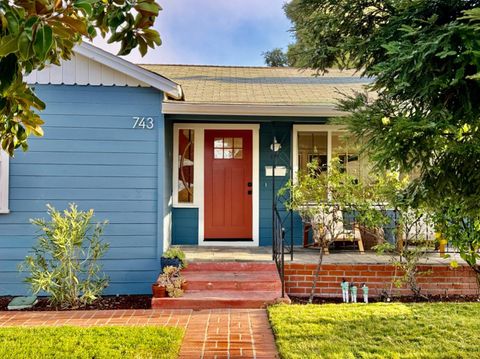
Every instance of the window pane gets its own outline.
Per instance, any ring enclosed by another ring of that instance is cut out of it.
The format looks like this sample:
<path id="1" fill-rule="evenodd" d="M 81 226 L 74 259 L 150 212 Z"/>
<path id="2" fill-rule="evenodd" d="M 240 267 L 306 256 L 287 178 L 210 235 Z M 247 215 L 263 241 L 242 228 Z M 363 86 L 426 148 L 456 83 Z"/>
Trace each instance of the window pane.
<path id="1" fill-rule="evenodd" d="M 214 141 L 214 148 L 223 148 L 223 138 L 215 138 Z"/>
<path id="2" fill-rule="evenodd" d="M 223 141 L 223 147 L 226 148 L 233 148 L 233 139 L 231 138 L 224 138 Z"/>
<path id="3" fill-rule="evenodd" d="M 368 170 L 366 161 L 359 156 L 359 152 L 358 145 L 355 140 L 347 132 L 332 132 L 332 158 L 338 157 L 343 167 L 347 173 L 358 178 L 363 178 L 368 175 Z"/>
<path id="4" fill-rule="evenodd" d="M 237 159 L 243 159 L 243 149 L 235 149 L 234 152 L 234 158 Z"/>
<path id="5" fill-rule="evenodd" d="M 233 157 L 233 149 L 224 149 L 223 151 L 223 155 L 224 159 L 232 159 Z"/>
<path id="6" fill-rule="evenodd" d="M 181 129 L 178 133 L 178 145 L 179 143 L 178 152 L 179 159 L 178 166 L 178 203 L 193 203 L 194 185 L 194 130 L 186 129 Z"/>
<path id="7" fill-rule="evenodd" d="M 327 161 L 328 155 L 327 149 L 328 143 L 328 132 L 298 132 L 298 148 L 299 170 L 303 171 L 307 171 L 307 163 L 315 161 L 319 164 L 319 171 L 325 171 L 328 165 Z"/>
<path id="8" fill-rule="evenodd" d="M 243 147 L 243 138 L 234 138 L 234 148 L 242 149 Z"/>
<path id="9" fill-rule="evenodd" d="M 214 159 L 223 159 L 223 149 L 214 149 Z"/>

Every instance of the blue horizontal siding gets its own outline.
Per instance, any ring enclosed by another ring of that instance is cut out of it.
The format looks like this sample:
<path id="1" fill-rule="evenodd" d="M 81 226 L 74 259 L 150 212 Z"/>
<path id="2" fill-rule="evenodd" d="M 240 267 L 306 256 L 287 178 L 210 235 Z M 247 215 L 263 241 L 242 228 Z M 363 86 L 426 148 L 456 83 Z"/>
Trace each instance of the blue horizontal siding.
<path id="1" fill-rule="evenodd" d="M 72 166 L 69 164 L 33 164 L 14 162 L 15 170 L 14 175 L 29 176 L 55 175 L 58 176 L 88 176 L 95 177 L 99 176 L 104 177 L 157 177 L 157 169 L 150 165 L 139 166 L 137 165 L 95 165 L 94 163 L 86 165 L 78 165 Z M 92 161 L 95 162 L 94 158 Z"/>
<path id="2" fill-rule="evenodd" d="M 68 165 L 141 165 L 148 166 L 156 161 L 156 154 L 138 153 L 96 153 L 93 159 L 91 152 L 35 152 L 31 151 L 25 158 L 24 164 L 45 164 Z"/>
<path id="3" fill-rule="evenodd" d="M 30 218 L 46 218 L 46 204 L 50 203 L 58 209 L 66 208 L 69 202 L 76 202 L 81 209 L 94 209 L 98 222 L 106 219 L 110 222 L 105 229 L 104 240 L 110 244 L 110 249 L 102 261 L 106 274 L 111 277 L 111 283 L 105 292 L 110 294 L 129 293 L 151 293 L 150 285 L 157 275 L 159 266 L 158 255 L 163 235 L 159 218 L 163 218 L 163 207 L 158 205 L 158 199 L 164 199 L 163 188 L 158 188 L 159 174 L 164 175 L 157 159 L 165 157 L 158 140 L 163 136 L 163 117 L 161 113 L 162 92 L 145 88 L 79 86 L 57 86 L 43 85 L 34 87 L 38 96 L 47 103 L 47 108 L 41 115 L 45 122 L 45 136 L 41 138 L 31 138 L 28 152 L 18 151 L 10 163 L 10 214 L 0 215 L 0 295 L 27 293 L 27 287 L 21 283 L 22 274 L 18 273 L 17 266 L 28 253 L 35 242 L 36 228 L 29 222 Z M 153 130 L 133 129 L 134 116 L 152 117 L 156 123 Z"/>
<path id="4" fill-rule="evenodd" d="M 126 247 L 125 248 L 134 246 L 141 247 L 155 247 L 156 243 L 156 238 L 152 237 L 152 235 L 135 235 L 132 240 L 132 235 L 125 234 L 116 235 L 105 235 L 102 237 L 104 241 L 108 243 L 112 246 L 118 248 Z M 8 236 L 9 240 L 0 242 L 0 249 L 7 248 L 22 248 L 24 251 L 26 247 L 29 250 L 36 242 L 36 236 L 30 235 L 12 235 Z"/>

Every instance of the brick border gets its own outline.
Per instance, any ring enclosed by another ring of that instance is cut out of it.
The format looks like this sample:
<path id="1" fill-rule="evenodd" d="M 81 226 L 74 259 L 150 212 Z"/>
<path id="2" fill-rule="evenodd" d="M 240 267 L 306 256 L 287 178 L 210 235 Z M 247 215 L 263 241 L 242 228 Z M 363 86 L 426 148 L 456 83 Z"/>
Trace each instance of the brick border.
<path id="1" fill-rule="evenodd" d="M 395 266 L 388 264 L 323 264 L 321 270 L 320 277 L 315 294 L 324 297 L 342 297 L 340 285 L 343 278 L 350 282 L 355 282 L 359 287 L 363 282 L 370 288 L 369 297 L 379 297 L 383 289 L 389 289 L 395 272 Z M 478 290 L 474 272 L 467 266 L 460 266 L 454 269 L 447 265 L 419 265 L 418 270 L 428 273 L 418 277 L 418 282 L 422 289 L 422 293 L 429 295 L 476 295 Z M 287 294 L 296 296 L 305 296 L 309 294 L 313 280 L 316 264 L 285 263 L 285 281 Z M 393 294 L 403 296 L 412 294 L 407 287 L 399 288 L 393 286 Z M 361 297 L 361 290 L 359 290 L 359 297 Z"/>

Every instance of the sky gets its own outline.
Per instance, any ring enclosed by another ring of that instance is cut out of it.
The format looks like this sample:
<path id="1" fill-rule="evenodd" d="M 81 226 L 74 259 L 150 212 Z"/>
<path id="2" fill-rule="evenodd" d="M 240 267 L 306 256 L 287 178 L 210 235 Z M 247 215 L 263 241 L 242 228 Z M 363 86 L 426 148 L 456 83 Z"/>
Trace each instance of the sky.
<path id="1" fill-rule="evenodd" d="M 148 55 L 142 58 L 137 49 L 124 58 L 135 63 L 230 65 L 257 66 L 264 66 L 262 52 L 278 47 L 285 49 L 292 40 L 289 30 L 291 26 L 283 11 L 283 5 L 286 0 L 158 0 L 163 9 L 155 22 L 155 27 L 160 33 L 162 40 L 162 45 L 154 50 L 149 49 Z M 97 39 L 93 42 L 104 49 L 113 53 L 117 52 L 119 47 L 111 44 L 106 44 L 105 40 Z"/>

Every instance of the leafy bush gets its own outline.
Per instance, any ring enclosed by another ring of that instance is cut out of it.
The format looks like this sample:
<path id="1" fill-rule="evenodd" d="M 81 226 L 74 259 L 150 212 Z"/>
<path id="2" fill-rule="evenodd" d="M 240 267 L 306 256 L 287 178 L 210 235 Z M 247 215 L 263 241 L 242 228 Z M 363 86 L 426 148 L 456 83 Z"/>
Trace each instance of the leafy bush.
<path id="1" fill-rule="evenodd" d="M 163 253 L 162 257 L 165 258 L 176 259 L 180 260 L 181 264 L 181 268 L 186 268 L 188 264 L 186 260 L 186 256 L 183 250 L 177 247 L 170 247 L 168 250 Z"/>
<path id="2" fill-rule="evenodd" d="M 25 281 L 30 284 L 32 292 L 36 294 L 43 290 L 50 295 L 50 301 L 55 306 L 76 308 L 82 305 L 89 304 L 99 297 L 103 290 L 108 284 L 109 278 L 100 272 L 102 268 L 97 262 L 105 253 L 109 246 L 100 239 L 107 222 L 92 224 L 94 210 L 84 211 L 78 211 L 76 204 L 70 204 L 68 209 L 61 212 L 48 204 L 47 207 L 51 220 L 47 221 L 43 219 L 32 219 L 31 223 L 38 227 L 40 232 L 37 243 L 33 248 L 33 254 L 26 257 L 21 269 L 30 271 L 30 275 L 26 277 Z"/>

